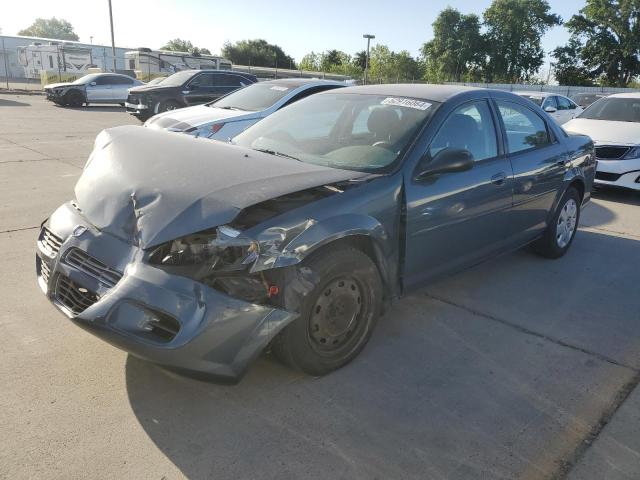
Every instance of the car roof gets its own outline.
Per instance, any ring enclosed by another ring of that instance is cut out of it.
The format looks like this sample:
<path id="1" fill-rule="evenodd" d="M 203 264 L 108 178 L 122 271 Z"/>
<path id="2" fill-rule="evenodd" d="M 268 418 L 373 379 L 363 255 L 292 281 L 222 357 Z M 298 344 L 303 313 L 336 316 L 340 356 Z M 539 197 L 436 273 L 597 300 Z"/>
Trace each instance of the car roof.
<path id="1" fill-rule="evenodd" d="M 277 79 L 260 82 L 261 84 L 276 85 L 291 88 L 296 88 L 301 86 L 314 85 L 312 86 L 328 85 L 343 86 L 346 84 L 340 81 L 328 80 L 313 78 L 285 78 L 281 79 Z"/>
<path id="2" fill-rule="evenodd" d="M 510 92 L 521 96 L 523 95 L 530 96 L 545 97 L 551 95 L 557 95 L 564 96 L 559 94 L 551 92 L 531 91 L 521 90 L 523 91 L 517 90 L 512 92 Z"/>
<path id="3" fill-rule="evenodd" d="M 621 93 L 618 93 L 607 96 L 610 98 L 627 98 L 636 99 L 640 98 L 640 92 L 625 92 Z"/>
<path id="4" fill-rule="evenodd" d="M 200 73 L 212 73 L 229 74 L 245 76 L 254 77 L 256 75 L 248 73 L 229 70 L 211 69 L 185 69 L 175 73 L 189 72 L 193 74 Z"/>
<path id="5" fill-rule="evenodd" d="M 487 91 L 480 88 L 449 85 L 417 84 L 375 84 L 377 85 L 355 86 L 343 88 L 337 92 L 332 89 L 331 93 L 350 94 L 348 93 L 394 96 L 409 97 L 439 102 L 443 102 L 455 96 L 466 92 L 475 91 Z"/>

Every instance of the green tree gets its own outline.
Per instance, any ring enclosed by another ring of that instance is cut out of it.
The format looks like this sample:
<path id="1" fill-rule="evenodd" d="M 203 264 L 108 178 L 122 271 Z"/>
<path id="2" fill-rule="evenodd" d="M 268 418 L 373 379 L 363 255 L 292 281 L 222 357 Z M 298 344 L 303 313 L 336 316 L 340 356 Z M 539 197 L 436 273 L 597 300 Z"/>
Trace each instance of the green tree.
<path id="1" fill-rule="evenodd" d="M 593 86 L 594 74 L 584 64 L 581 58 L 582 46 L 576 37 L 572 37 L 565 46 L 558 47 L 553 50 L 552 56 L 556 61 L 551 65 L 554 69 L 554 76 L 560 85 Z"/>
<path id="2" fill-rule="evenodd" d="M 228 42 L 224 44 L 222 51 L 222 55 L 230 60 L 235 64 L 268 67 L 291 68 L 296 68 L 294 60 L 291 56 L 287 55 L 280 46 L 271 44 L 262 39 L 255 39 L 251 40 L 242 40 L 232 44 Z"/>
<path id="3" fill-rule="evenodd" d="M 486 28 L 485 40 L 488 50 L 488 61 L 485 71 L 489 81 L 506 81 L 513 82 L 526 81 L 537 72 L 543 63 L 544 53 L 540 43 L 541 38 L 548 29 L 562 23 L 562 18 L 550 12 L 550 6 L 546 0 L 494 0 L 490 6 L 483 14 L 484 24 Z"/>
<path id="4" fill-rule="evenodd" d="M 459 81 L 473 71 L 479 70 L 484 61 L 485 56 L 485 46 L 483 37 L 480 32 L 480 18 L 474 14 L 465 15 L 453 8 L 449 7 L 441 11 L 432 25 L 434 38 L 422 46 L 421 53 L 425 63 L 425 79 L 429 81 Z"/>
<path id="5" fill-rule="evenodd" d="M 406 50 L 398 52 L 394 52 L 385 45 L 378 44 L 371 48 L 370 54 L 369 71 L 369 78 L 371 82 L 388 82 L 411 81 L 421 76 L 419 64 Z"/>
<path id="6" fill-rule="evenodd" d="M 363 51 L 356 52 L 352 58 L 352 64 L 356 67 L 361 71 L 364 71 L 366 64 L 366 58 L 367 54 L 366 50 L 361 50 Z"/>
<path id="7" fill-rule="evenodd" d="M 304 56 L 301 60 L 298 67 L 302 70 L 315 71 L 319 71 L 321 67 L 322 58 L 322 54 L 319 54 L 312 51 Z"/>
<path id="8" fill-rule="evenodd" d="M 580 57 L 585 67 L 589 69 L 594 76 L 601 77 L 605 84 L 622 87 L 627 86 L 634 76 L 640 74 L 640 62 L 638 56 L 640 52 L 640 0 L 587 0 L 585 7 L 581 9 L 579 14 L 573 16 L 566 24 L 567 29 L 572 33 L 572 39 L 583 43 L 580 53 Z"/>
<path id="9" fill-rule="evenodd" d="M 63 19 L 57 19 L 55 16 L 49 19 L 37 18 L 32 25 L 18 32 L 18 35 L 40 37 L 65 40 L 79 41 L 79 36 L 75 33 L 71 23 Z"/>
<path id="10" fill-rule="evenodd" d="M 201 55 L 199 54 L 211 55 L 211 53 L 208 49 L 196 47 L 189 41 L 178 38 L 171 40 L 165 45 L 160 49 L 172 51 L 186 52 L 190 53 L 194 55 Z"/>

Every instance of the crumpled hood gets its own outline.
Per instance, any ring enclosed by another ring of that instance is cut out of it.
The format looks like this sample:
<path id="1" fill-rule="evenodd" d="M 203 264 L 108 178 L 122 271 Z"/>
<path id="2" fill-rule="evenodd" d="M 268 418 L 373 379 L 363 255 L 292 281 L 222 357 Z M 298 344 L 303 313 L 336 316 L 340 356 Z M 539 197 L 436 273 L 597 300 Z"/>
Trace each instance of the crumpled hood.
<path id="1" fill-rule="evenodd" d="M 615 121 L 610 121 L 576 118 L 571 120 L 562 126 L 566 131 L 586 135 L 592 138 L 595 144 L 635 145 L 640 144 L 640 123 Z"/>
<path id="2" fill-rule="evenodd" d="M 275 156 L 220 142 L 198 140 L 186 135 L 176 135 L 137 126 L 123 126 L 107 130 L 100 134 L 86 167 L 75 187 L 76 200 L 85 217 L 99 229 L 144 248 L 153 246 L 192 233 L 231 222 L 243 208 L 286 194 L 326 184 L 363 177 L 365 173 L 322 167 Z"/>
<path id="3" fill-rule="evenodd" d="M 144 126 L 156 129 L 161 129 L 176 128 L 180 130 L 184 130 L 202 125 L 208 123 L 223 120 L 237 120 L 253 118 L 256 116 L 255 112 L 250 112 L 217 108 L 203 105 L 196 106 L 173 110 L 161 113 L 151 118 Z"/>
<path id="4" fill-rule="evenodd" d="M 72 85 L 72 83 L 68 82 L 64 82 L 62 83 L 56 83 L 48 84 L 43 87 L 43 89 L 50 89 L 62 87 L 68 87 Z M 79 87 L 84 86 L 80 84 L 79 84 L 75 85 Z"/>

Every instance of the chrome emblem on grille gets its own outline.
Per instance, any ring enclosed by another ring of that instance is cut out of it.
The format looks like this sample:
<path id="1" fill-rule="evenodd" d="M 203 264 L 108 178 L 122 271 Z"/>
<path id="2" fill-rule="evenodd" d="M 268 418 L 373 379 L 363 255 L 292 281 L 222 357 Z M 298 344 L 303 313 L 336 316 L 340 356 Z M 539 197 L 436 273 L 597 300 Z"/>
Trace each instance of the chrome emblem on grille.
<path id="1" fill-rule="evenodd" d="M 72 232 L 72 236 L 75 237 L 79 237 L 87 231 L 87 229 L 85 226 L 81 225 L 77 225 L 73 230 Z"/>

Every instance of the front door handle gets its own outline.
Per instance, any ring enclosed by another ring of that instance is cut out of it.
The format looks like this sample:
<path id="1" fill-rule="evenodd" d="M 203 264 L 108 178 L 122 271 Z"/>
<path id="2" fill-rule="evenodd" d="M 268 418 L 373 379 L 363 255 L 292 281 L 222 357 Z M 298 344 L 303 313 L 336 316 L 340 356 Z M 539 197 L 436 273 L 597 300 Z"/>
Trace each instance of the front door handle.
<path id="1" fill-rule="evenodd" d="M 503 185 L 506 179 L 506 175 L 505 172 L 501 172 L 496 174 L 491 177 L 491 182 L 496 185 Z"/>

